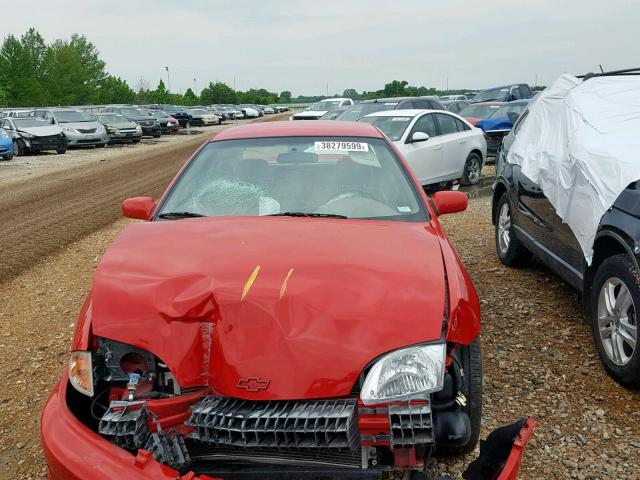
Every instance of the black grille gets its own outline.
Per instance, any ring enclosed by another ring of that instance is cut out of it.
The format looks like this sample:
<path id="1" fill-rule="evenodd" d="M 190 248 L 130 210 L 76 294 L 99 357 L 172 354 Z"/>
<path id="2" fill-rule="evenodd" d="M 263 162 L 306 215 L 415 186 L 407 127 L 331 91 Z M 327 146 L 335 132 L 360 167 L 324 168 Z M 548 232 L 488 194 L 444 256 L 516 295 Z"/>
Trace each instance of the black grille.
<path id="1" fill-rule="evenodd" d="M 329 450 L 315 449 L 304 449 L 246 448 L 210 445 L 193 442 L 188 445 L 192 461 L 207 460 L 239 460 L 260 463 L 271 463 L 275 461 L 279 463 L 314 464 L 332 465 L 336 466 L 360 468 L 361 464 L 361 450 L 354 451 L 347 449 L 333 449 Z"/>
<path id="2" fill-rule="evenodd" d="M 391 447 L 413 446 L 417 444 L 430 444 L 434 442 L 431 409 L 430 404 L 408 404 L 404 405 L 389 405 L 389 415 L 391 431 Z"/>
<path id="3" fill-rule="evenodd" d="M 112 402 L 109 408 L 100 420 L 98 430 L 101 435 L 119 446 L 128 450 L 133 451 L 144 446 L 150 434 L 147 424 L 148 414 L 146 408 L 138 406 L 137 408 L 127 408 L 123 402 Z"/>
<path id="4" fill-rule="evenodd" d="M 78 128 L 77 131 L 80 133 L 87 134 L 96 132 L 96 128 L 88 129 L 82 129 Z"/>
<path id="5" fill-rule="evenodd" d="M 356 450 L 359 444 L 359 435 L 356 416 L 356 400 L 281 401 L 248 401 L 229 398 L 207 396 L 191 408 L 191 417 L 186 424 L 195 427 L 191 437 L 203 443 L 250 448 L 281 448 L 344 449 Z"/>

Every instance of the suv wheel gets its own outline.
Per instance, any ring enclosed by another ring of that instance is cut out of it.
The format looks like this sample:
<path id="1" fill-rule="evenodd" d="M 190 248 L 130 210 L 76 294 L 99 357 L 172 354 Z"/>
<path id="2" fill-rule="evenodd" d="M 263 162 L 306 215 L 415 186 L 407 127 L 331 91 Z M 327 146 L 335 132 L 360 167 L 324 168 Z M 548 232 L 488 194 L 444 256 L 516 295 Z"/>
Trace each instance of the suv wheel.
<path id="1" fill-rule="evenodd" d="M 471 152 L 466 161 L 461 182 L 464 185 L 475 185 L 481 180 L 482 176 L 482 160 L 480 156 L 476 153 Z"/>
<path id="2" fill-rule="evenodd" d="M 627 254 L 619 254 L 607 258 L 597 270 L 591 290 L 591 322 L 594 341 L 605 370 L 619 383 L 632 388 L 640 388 L 640 355 L 638 345 L 638 326 L 640 315 L 640 274 L 635 265 Z"/>
<path id="3" fill-rule="evenodd" d="M 497 254 L 501 262 L 508 266 L 516 266 L 525 263 L 529 257 L 529 253 L 524 245 L 517 239 L 513 233 L 513 228 L 511 210 L 508 193 L 504 192 L 498 203 L 497 212 L 497 216 L 495 224 L 495 241 Z"/>

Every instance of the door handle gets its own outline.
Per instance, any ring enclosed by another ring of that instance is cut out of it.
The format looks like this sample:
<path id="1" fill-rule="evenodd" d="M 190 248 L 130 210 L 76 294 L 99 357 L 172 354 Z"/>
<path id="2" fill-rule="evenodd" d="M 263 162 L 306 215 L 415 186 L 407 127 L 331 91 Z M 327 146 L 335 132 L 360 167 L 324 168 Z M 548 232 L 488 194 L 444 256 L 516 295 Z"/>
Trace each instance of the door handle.
<path id="1" fill-rule="evenodd" d="M 460 142 L 458 143 L 463 144 L 467 142 L 467 140 L 465 139 L 463 139 L 458 141 Z"/>
<path id="2" fill-rule="evenodd" d="M 441 150 L 442 148 L 442 146 L 438 146 L 434 147 L 434 150 Z"/>

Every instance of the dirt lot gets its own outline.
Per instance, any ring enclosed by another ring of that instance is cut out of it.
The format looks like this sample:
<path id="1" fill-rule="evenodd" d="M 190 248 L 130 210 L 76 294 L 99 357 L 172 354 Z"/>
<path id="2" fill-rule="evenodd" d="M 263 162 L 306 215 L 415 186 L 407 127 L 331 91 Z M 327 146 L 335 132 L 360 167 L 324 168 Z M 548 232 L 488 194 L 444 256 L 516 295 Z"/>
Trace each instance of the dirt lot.
<path id="1" fill-rule="evenodd" d="M 526 269 L 514 270 L 503 267 L 496 261 L 488 197 L 473 198 L 466 213 L 443 218 L 443 223 L 471 274 L 482 299 L 485 376 L 484 432 L 529 414 L 541 423 L 529 446 L 523 464 L 522 479 L 640 479 L 640 394 L 623 390 L 604 374 L 592 344 L 589 328 L 584 324 L 575 293 L 546 269 L 536 264 Z M 25 255 L 8 270 L 13 275 L 0 284 L 0 374 L 5 386 L 0 392 L 0 478 L 45 478 L 46 472 L 38 441 L 38 417 L 47 394 L 65 365 L 76 313 L 90 286 L 91 276 L 100 256 L 116 234 L 129 222 L 125 220 L 112 221 L 118 216 L 118 205 L 123 195 L 155 193 L 190 152 L 193 143 L 175 149 L 171 161 L 166 154 L 140 155 L 137 161 L 123 157 L 111 163 L 97 163 L 91 176 L 84 171 L 55 181 L 43 176 L 40 195 L 34 192 L 30 201 L 42 207 L 57 206 L 33 225 L 19 223 L 21 215 L 1 218 L 3 241 L 8 231 L 19 245 L 9 253 L 3 243 L 2 263 L 24 250 L 38 247 L 39 255 Z M 458 475 L 471 457 L 437 463 L 433 470 Z M 10 210 L 29 208 L 15 198 Z M 87 197 L 101 199 L 88 205 L 81 200 Z M 157 171 L 161 161 L 163 173 L 149 175 L 149 170 Z M 66 234 L 71 225 L 80 225 L 71 235 Z M 25 271 L 21 262 L 27 261 L 34 266 Z M 47 248 L 39 248 L 39 242 L 49 241 Z"/>

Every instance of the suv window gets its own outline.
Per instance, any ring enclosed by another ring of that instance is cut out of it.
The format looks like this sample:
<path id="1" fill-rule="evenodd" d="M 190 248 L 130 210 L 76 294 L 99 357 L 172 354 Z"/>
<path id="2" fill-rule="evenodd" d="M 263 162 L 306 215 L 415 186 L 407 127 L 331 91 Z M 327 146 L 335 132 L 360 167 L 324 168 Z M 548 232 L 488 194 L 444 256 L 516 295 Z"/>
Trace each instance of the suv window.
<path id="1" fill-rule="evenodd" d="M 425 133 L 431 137 L 434 137 L 438 135 L 434 119 L 432 114 L 425 114 L 416 122 L 412 130 L 411 135 L 415 132 L 421 132 Z"/>
<path id="2" fill-rule="evenodd" d="M 527 85 L 520 85 L 519 88 L 521 98 L 529 98 L 532 96 L 532 92 L 531 91 Z"/>
<path id="3" fill-rule="evenodd" d="M 422 99 L 418 100 L 414 100 L 413 102 L 414 108 L 419 109 L 433 109 L 431 102 L 427 99 Z"/>
<path id="4" fill-rule="evenodd" d="M 440 128 L 440 134 L 445 135 L 459 132 L 457 121 L 453 116 L 445 114 L 435 114 Z"/>
<path id="5" fill-rule="evenodd" d="M 529 112 L 528 113 L 528 110 L 521 115 L 513 129 L 514 133 L 514 135 L 517 135 L 526 118 L 527 117 Z"/>

